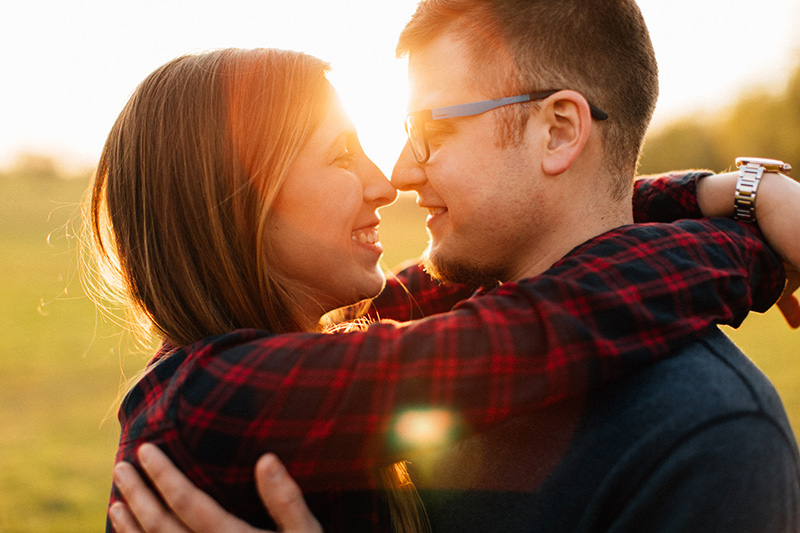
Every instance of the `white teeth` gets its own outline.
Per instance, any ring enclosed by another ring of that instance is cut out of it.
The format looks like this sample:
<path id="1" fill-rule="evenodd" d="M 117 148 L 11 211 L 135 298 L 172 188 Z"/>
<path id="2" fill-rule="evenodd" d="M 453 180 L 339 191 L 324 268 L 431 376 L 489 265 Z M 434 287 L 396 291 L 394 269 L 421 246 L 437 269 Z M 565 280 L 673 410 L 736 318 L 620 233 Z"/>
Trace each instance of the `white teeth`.
<path id="1" fill-rule="evenodd" d="M 351 235 L 351 239 L 359 242 L 364 244 L 368 243 L 370 244 L 374 244 L 379 242 L 379 237 L 377 229 L 363 230 L 357 230 Z"/>
<path id="2" fill-rule="evenodd" d="M 437 215 L 445 213 L 447 209 L 443 207 L 433 207 L 431 208 L 427 208 L 430 215 Z"/>

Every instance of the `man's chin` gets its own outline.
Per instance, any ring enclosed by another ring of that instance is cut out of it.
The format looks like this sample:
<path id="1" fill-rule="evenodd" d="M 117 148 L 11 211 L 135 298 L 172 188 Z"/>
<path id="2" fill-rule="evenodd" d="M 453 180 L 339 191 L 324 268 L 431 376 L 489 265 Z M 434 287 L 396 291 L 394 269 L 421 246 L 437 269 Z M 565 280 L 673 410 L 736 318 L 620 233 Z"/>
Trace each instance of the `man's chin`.
<path id="1" fill-rule="evenodd" d="M 471 289 L 488 288 L 493 288 L 501 284 L 502 275 L 498 269 L 488 268 L 478 264 L 472 260 L 460 258 L 447 258 L 429 248 L 423 254 L 420 261 L 425 271 L 435 279 L 443 283 L 465 285 Z"/>

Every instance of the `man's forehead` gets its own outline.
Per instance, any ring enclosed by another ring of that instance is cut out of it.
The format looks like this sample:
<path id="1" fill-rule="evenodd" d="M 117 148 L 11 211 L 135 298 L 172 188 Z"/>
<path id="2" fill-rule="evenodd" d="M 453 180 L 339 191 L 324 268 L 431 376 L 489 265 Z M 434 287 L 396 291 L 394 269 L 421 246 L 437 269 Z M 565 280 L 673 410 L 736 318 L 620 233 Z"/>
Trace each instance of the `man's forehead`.
<path id="1" fill-rule="evenodd" d="M 489 98 L 489 88 L 491 84 L 490 74 L 476 65 L 468 47 L 463 41 L 449 34 L 444 34 L 410 52 L 408 56 L 408 110 L 412 111 L 459 104 Z"/>
<path id="2" fill-rule="evenodd" d="M 509 79 L 516 76 L 517 70 L 513 59 L 507 48 L 494 42 L 488 49 L 476 54 L 474 48 L 477 43 L 467 44 L 464 39 L 446 32 L 408 53 L 408 111 L 412 111 L 498 98 L 497 87 L 498 76 L 503 79 Z"/>

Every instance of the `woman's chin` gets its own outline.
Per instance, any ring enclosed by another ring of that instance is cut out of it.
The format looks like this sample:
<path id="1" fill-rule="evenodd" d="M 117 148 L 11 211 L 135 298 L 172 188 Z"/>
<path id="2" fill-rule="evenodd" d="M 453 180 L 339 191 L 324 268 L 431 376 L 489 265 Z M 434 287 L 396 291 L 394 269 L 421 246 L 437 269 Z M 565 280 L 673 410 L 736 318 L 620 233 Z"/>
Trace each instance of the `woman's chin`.
<path id="1" fill-rule="evenodd" d="M 358 292 L 356 296 L 358 299 L 357 301 L 376 297 L 382 291 L 385 286 L 386 281 L 384 273 L 380 268 L 376 266 L 376 269 L 363 279 L 363 283 L 359 283 Z"/>

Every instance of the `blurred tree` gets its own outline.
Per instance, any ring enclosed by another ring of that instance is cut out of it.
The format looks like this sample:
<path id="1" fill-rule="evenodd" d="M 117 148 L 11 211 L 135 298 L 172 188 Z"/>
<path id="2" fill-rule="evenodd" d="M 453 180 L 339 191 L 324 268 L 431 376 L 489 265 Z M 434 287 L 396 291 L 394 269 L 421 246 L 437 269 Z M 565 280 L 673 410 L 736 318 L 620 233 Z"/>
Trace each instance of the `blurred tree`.
<path id="1" fill-rule="evenodd" d="M 789 135 L 786 122 L 783 120 L 785 104 L 785 99 L 783 95 L 774 96 L 762 91 L 750 93 L 733 106 L 729 113 L 718 125 L 718 136 L 723 154 L 730 163 L 737 156 L 758 156 L 775 158 L 791 161 L 790 154 L 782 150 Z"/>
<path id="2" fill-rule="evenodd" d="M 675 122 L 658 131 L 655 135 L 647 138 L 640 162 L 640 174 L 648 174 L 673 169 L 696 168 L 704 168 L 718 170 L 719 164 L 724 159 L 717 154 L 717 144 L 707 125 L 693 118 L 687 118 Z"/>
<path id="3" fill-rule="evenodd" d="M 748 155 L 782 159 L 800 168 L 800 59 L 784 90 L 777 94 L 763 89 L 755 89 L 741 96 L 738 101 L 715 116 L 683 118 L 647 135 L 639 168 L 639 174 L 649 174 L 671 169 L 700 168 L 722 171 L 732 168 L 735 157 Z"/>
<path id="4" fill-rule="evenodd" d="M 22 152 L 16 156 L 14 163 L 8 174 L 16 177 L 40 179 L 55 179 L 63 176 L 54 158 L 50 156 L 42 154 L 30 152 Z"/>
<path id="5" fill-rule="evenodd" d="M 800 168 L 800 59 L 798 65 L 788 84 L 784 95 L 783 110 L 780 118 L 783 123 L 786 130 L 786 134 L 781 141 L 781 149 L 787 153 L 786 160 L 794 163 Z"/>

